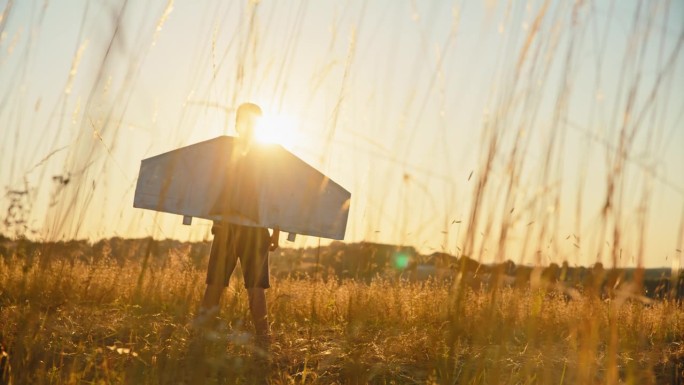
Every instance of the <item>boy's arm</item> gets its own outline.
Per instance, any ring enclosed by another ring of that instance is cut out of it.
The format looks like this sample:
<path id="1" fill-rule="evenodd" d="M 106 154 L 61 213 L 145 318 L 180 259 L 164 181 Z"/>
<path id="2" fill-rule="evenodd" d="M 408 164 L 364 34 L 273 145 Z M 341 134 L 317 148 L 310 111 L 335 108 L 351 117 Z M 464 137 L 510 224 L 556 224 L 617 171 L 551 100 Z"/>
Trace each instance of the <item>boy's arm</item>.
<path id="1" fill-rule="evenodd" d="M 279 235 L 280 231 L 278 226 L 277 228 L 277 226 L 273 228 L 273 232 L 270 239 L 269 250 L 270 251 L 275 251 L 279 246 Z"/>

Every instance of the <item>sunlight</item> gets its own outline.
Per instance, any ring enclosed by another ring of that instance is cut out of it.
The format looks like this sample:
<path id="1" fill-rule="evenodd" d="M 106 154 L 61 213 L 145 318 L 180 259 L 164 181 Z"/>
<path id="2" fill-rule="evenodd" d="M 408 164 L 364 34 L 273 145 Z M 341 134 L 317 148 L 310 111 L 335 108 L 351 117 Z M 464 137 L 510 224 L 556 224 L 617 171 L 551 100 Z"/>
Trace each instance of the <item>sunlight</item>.
<path id="1" fill-rule="evenodd" d="M 254 135 L 256 140 L 261 143 L 268 144 L 279 144 L 286 148 L 291 148 L 297 144 L 297 121 L 293 117 L 282 115 L 265 115 L 260 118 L 256 126 Z"/>

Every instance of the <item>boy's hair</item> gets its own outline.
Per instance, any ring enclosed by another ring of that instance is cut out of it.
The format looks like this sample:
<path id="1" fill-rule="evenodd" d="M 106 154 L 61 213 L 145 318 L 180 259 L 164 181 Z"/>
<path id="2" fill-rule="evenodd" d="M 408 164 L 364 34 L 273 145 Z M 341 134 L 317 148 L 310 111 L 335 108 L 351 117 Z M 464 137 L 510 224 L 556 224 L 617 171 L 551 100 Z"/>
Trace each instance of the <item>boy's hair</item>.
<path id="1" fill-rule="evenodd" d="M 247 138 L 249 141 L 253 137 L 258 118 L 262 116 L 261 108 L 257 105 L 252 103 L 243 103 L 238 108 L 236 112 L 236 131 L 239 137 Z"/>
<path id="2" fill-rule="evenodd" d="M 261 108 L 257 105 L 253 103 L 242 103 L 238 108 L 236 112 L 236 120 L 237 124 L 247 123 L 258 117 L 261 117 L 263 114 Z"/>

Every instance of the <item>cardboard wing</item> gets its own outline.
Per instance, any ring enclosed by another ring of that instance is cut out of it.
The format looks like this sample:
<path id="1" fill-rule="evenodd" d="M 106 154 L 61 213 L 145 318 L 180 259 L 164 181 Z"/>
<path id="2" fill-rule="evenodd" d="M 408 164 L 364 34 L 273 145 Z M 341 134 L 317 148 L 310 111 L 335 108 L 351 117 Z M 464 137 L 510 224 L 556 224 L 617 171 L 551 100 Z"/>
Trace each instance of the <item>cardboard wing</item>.
<path id="1" fill-rule="evenodd" d="M 233 137 L 222 136 L 142 160 L 134 198 L 134 207 L 217 221 L 225 221 L 244 225 L 273 228 L 277 226 L 285 232 L 342 240 L 345 234 L 351 195 L 348 191 L 279 145 L 254 145 L 246 152 Z"/>

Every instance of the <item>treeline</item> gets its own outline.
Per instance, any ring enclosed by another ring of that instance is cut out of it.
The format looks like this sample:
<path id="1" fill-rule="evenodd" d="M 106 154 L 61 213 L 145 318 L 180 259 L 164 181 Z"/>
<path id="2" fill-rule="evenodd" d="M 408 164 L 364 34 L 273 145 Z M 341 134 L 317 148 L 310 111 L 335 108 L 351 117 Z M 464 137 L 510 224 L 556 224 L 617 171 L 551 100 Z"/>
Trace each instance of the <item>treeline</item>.
<path id="1" fill-rule="evenodd" d="M 420 254 L 413 247 L 380 244 L 367 242 L 355 243 L 334 242 L 329 245 L 304 249 L 281 248 L 271 255 L 271 275 L 278 277 L 314 277 L 326 280 L 334 279 L 341 280 L 350 279 L 367 282 L 377 278 L 419 281 L 430 279 L 450 281 L 479 290 L 487 290 L 502 287 L 523 289 L 540 287 L 563 291 L 568 294 L 587 293 L 609 298 L 626 294 L 651 298 L 684 298 L 684 272 L 673 274 L 670 269 L 640 269 L 632 268 L 610 269 L 598 263 L 591 267 L 571 266 L 566 262 L 560 265 L 554 263 L 543 267 L 517 265 L 511 260 L 498 264 L 482 264 L 466 257 L 460 258 L 444 253 Z M 0 256 L 7 262 L 21 263 L 28 267 L 36 263 L 46 266 L 55 261 L 64 261 L 70 263 L 111 263 L 123 265 L 130 262 L 137 263 L 144 262 L 153 266 L 164 266 L 173 258 L 198 269 L 206 269 L 211 242 L 183 242 L 172 240 L 109 238 L 92 243 L 82 240 L 55 242 L 36 242 L 25 239 L 11 239 L 0 235 Z"/>
<path id="2" fill-rule="evenodd" d="M 518 265 L 509 260 L 499 264 L 482 264 L 468 257 L 458 258 L 447 253 L 437 252 L 427 255 L 421 255 L 412 247 L 379 244 L 366 242 L 347 244 L 334 241 L 329 247 L 302 249 L 284 249 L 278 258 L 273 258 L 271 264 L 274 274 L 296 276 L 315 276 L 325 279 L 351 279 L 369 282 L 374 278 L 401 279 L 414 281 L 433 280 L 442 280 L 469 287 L 475 290 L 489 290 L 505 287 L 520 289 L 539 288 L 563 292 L 569 296 L 587 294 L 605 298 L 629 297 L 644 300 L 670 298 L 680 300 L 684 298 L 684 271 L 674 272 L 670 269 L 606 268 L 599 262 L 590 267 L 570 266 L 566 261 L 560 265 L 553 263 L 547 266 Z"/>
<path id="3" fill-rule="evenodd" d="M 164 265 L 171 255 L 187 259 L 198 268 L 202 267 L 208 257 L 211 242 L 183 242 L 175 240 L 156 240 L 150 237 L 137 239 L 132 239 L 117 237 L 100 240 L 94 243 L 83 240 L 76 240 L 49 242 L 37 242 L 26 239 L 10 239 L 0 234 L 0 256 L 6 260 L 13 258 L 27 265 L 36 263 L 46 265 L 55 261 L 63 261 L 71 263 L 98 263 L 107 262 L 122 265 L 128 262 L 138 262 L 146 260 L 152 264 Z"/>

